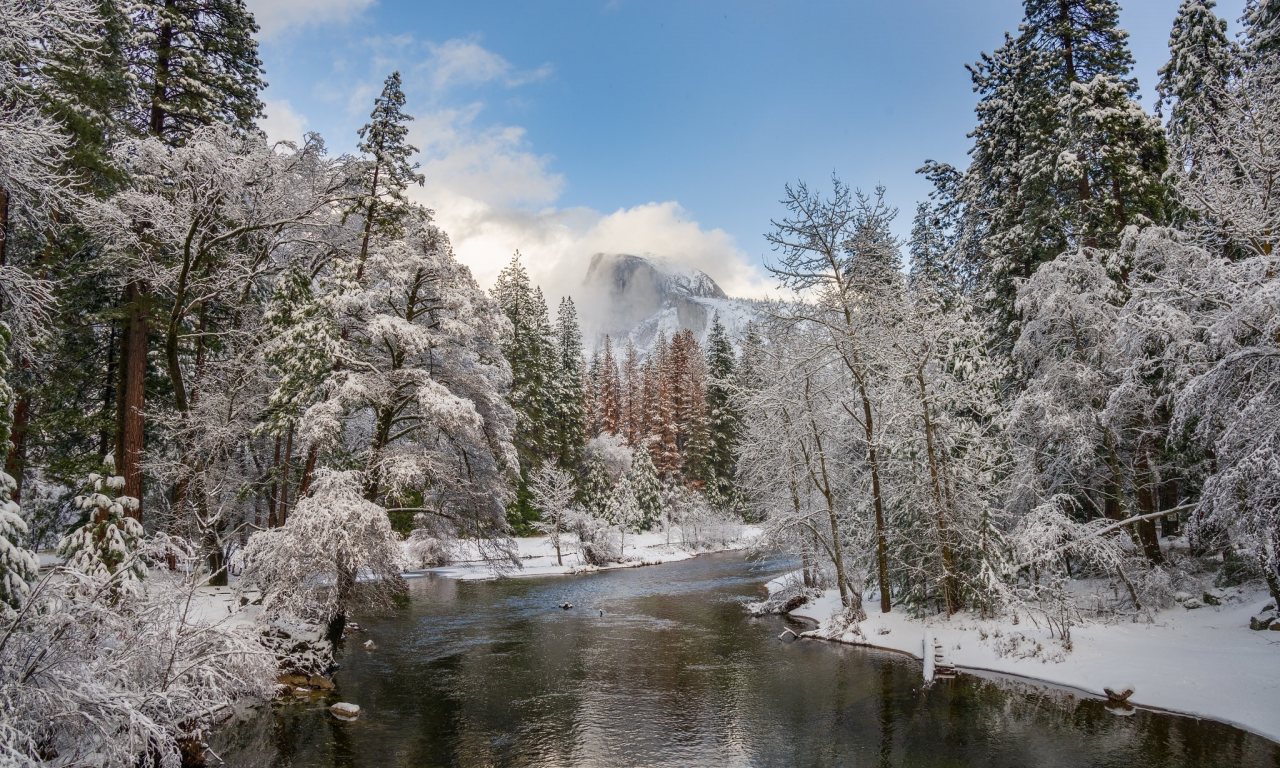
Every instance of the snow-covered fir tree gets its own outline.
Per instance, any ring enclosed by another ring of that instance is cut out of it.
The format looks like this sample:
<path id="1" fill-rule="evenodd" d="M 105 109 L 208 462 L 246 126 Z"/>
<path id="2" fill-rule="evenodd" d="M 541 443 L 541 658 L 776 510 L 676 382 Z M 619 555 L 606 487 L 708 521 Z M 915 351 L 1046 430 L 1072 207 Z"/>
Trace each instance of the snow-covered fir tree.
<path id="1" fill-rule="evenodd" d="M 77 499 L 77 505 L 88 519 L 84 524 L 65 537 L 58 545 L 57 555 L 65 560 L 67 567 L 100 581 L 105 581 L 115 578 L 124 583 L 139 581 L 147 577 L 147 565 L 134 555 L 144 534 L 141 524 L 127 513 L 137 505 L 137 500 L 121 493 L 125 479 L 114 474 L 114 463 L 109 456 L 105 466 L 106 475 L 92 474 L 87 478 L 88 492 Z"/>
<path id="2" fill-rule="evenodd" d="M 546 305 L 540 288 L 533 286 L 517 253 L 499 275 L 491 294 L 510 323 L 511 334 L 503 339 L 502 350 L 511 371 L 512 380 L 509 400 L 517 418 L 514 439 L 520 463 L 520 482 L 510 516 L 518 532 L 527 532 L 531 524 L 538 519 L 538 512 L 528 489 L 529 478 L 539 470 L 546 456 L 552 451 L 554 438 L 552 423 L 558 360 Z"/>
<path id="3" fill-rule="evenodd" d="M 737 443 L 741 417 L 735 393 L 737 367 L 736 356 L 718 316 L 715 316 L 708 334 L 706 370 L 707 376 L 705 399 L 706 403 L 708 443 L 705 478 L 707 493 L 712 496 L 717 506 L 730 507 L 734 504 L 734 481 L 737 470 Z"/>
<path id="4" fill-rule="evenodd" d="M 1180 6 L 1169 39 L 1170 58 L 1159 71 L 1157 114 L 1169 113 L 1166 127 L 1171 147 L 1171 159 L 1184 171 L 1196 163 L 1191 153 L 1206 116 L 1212 114 L 1237 65 L 1237 53 L 1234 43 L 1227 38 L 1227 21 L 1216 16 L 1214 0 L 1184 0 Z"/>
<path id="5" fill-rule="evenodd" d="M 400 233 L 404 221 L 411 213 L 411 206 L 405 194 L 411 184 L 423 185 L 424 177 L 417 172 L 418 164 L 409 161 L 418 149 L 407 143 L 407 123 L 413 119 L 402 111 L 405 101 L 400 73 L 394 71 L 386 80 L 381 94 L 376 98 L 369 122 L 359 129 L 358 150 L 367 158 L 362 168 L 358 186 L 358 196 L 352 210 L 361 220 L 362 228 L 356 280 L 363 276 L 363 265 L 368 256 L 372 239 L 378 236 L 394 237 Z"/>

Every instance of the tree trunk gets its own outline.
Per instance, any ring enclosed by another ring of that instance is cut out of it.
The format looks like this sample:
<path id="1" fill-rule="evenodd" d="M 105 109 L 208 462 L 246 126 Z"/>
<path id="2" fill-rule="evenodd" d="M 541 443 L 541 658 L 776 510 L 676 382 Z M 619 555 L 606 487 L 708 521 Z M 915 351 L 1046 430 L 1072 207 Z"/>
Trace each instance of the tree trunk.
<path id="1" fill-rule="evenodd" d="M 875 515 L 878 582 L 880 594 L 880 608 L 883 613 L 889 613 L 891 609 L 884 510 L 877 451 L 873 441 L 874 437 L 873 419 L 870 400 L 861 382 L 859 385 L 865 422 L 865 433 L 867 444 L 867 457 L 872 479 L 873 503 Z"/>
<path id="2" fill-rule="evenodd" d="M 165 104 L 170 65 L 172 54 L 173 30 L 168 20 L 161 23 L 156 38 L 155 56 L 156 54 L 155 77 L 151 99 L 148 129 L 152 136 L 164 140 L 164 131 L 167 112 Z M 176 4 L 176 0 L 165 0 L 165 10 L 172 9 Z"/>
<path id="3" fill-rule="evenodd" d="M 942 483 L 939 459 L 933 437 L 934 429 L 929 409 L 927 387 L 921 370 L 917 370 L 917 382 L 920 387 L 922 415 L 926 440 L 926 451 L 930 469 L 931 483 L 935 500 L 936 514 L 943 569 L 943 592 L 948 617 L 960 608 L 955 581 L 953 555 L 950 544 L 946 516 L 946 506 Z"/>
<path id="4" fill-rule="evenodd" d="M 1147 515 L 1156 512 L 1156 482 L 1150 470 L 1150 462 L 1146 451 L 1140 448 L 1135 482 L 1135 496 L 1139 515 Z M 1143 519 L 1136 524 L 1139 541 L 1148 560 L 1155 565 L 1163 561 L 1154 519 Z"/>
<path id="5" fill-rule="evenodd" d="M 308 495 L 318 457 L 318 452 L 319 448 L 315 443 L 308 448 L 307 459 L 304 465 L 303 471 L 296 497 L 300 499 L 304 498 Z"/>
<path id="6" fill-rule="evenodd" d="M 31 398 L 29 392 L 24 389 L 18 399 L 14 409 L 10 439 L 12 444 L 5 461 L 4 470 L 17 484 L 12 496 L 13 503 L 20 503 L 27 452 L 27 440 L 31 409 Z"/>
<path id="7" fill-rule="evenodd" d="M 268 528 L 278 527 L 277 508 L 279 488 L 279 478 L 278 474 L 281 464 L 281 457 L 282 437 L 278 434 L 275 440 L 273 461 L 271 473 L 273 480 L 269 487 L 268 500 Z"/>
<path id="8" fill-rule="evenodd" d="M 121 335 L 120 369 L 121 383 L 119 390 L 117 425 L 116 473 L 126 479 L 123 494 L 139 499 L 139 507 L 128 514 L 136 519 L 142 520 L 143 477 L 141 465 L 144 447 L 145 380 L 146 376 L 149 331 L 147 311 L 148 290 L 142 281 L 133 281 L 126 286 L 125 301 L 126 313 L 125 326 Z"/>
<path id="9" fill-rule="evenodd" d="M 292 441 L 295 427 L 291 425 L 287 434 L 280 488 L 280 493 L 276 516 L 278 526 L 284 526 L 288 516 L 288 503 L 289 475 L 292 453 Z"/>
<path id="10" fill-rule="evenodd" d="M 340 562 L 337 569 L 337 576 L 334 588 L 336 590 L 335 601 L 337 608 L 335 614 L 330 620 L 327 633 L 327 637 L 335 649 L 341 640 L 347 619 L 347 611 L 356 582 L 353 570 Z"/>
<path id="11" fill-rule="evenodd" d="M 0 266 L 6 265 L 7 251 L 7 245 L 10 233 L 9 224 L 9 203 L 10 199 L 8 191 L 2 186 L 0 186 Z M 0 309 L 3 309 L 2 302 L 0 302 Z"/>

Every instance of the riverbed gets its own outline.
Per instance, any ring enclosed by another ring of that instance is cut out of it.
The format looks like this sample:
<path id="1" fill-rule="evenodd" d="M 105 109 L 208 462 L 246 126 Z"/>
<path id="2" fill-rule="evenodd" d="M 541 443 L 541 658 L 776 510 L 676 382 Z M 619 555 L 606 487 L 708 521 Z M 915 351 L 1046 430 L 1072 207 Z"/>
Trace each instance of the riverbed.
<path id="1" fill-rule="evenodd" d="M 782 560 L 753 561 L 740 553 L 725 553 L 670 564 L 581 575 L 465 582 L 434 576 L 411 580 L 410 605 L 380 616 L 359 617 L 367 632 L 347 639 L 334 698 L 268 704 L 219 734 L 211 745 L 227 765 L 281 768 L 392 766 L 881 766 L 1232 766 L 1280 766 L 1280 745 L 1221 723 L 1140 710 L 1119 717 L 1098 701 L 1049 687 L 964 676 L 923 686 L 920 662 L 895 653 L 809 641 L 781 642 L 777 636 L 794 623 L 782 617 L 749 618 L 740 606 L 762 595 L 762 584 L 795 566 Z M 325 707 L 337 699 L 361 705 L 362 716 L 352 723 L 333 719 Z"/>

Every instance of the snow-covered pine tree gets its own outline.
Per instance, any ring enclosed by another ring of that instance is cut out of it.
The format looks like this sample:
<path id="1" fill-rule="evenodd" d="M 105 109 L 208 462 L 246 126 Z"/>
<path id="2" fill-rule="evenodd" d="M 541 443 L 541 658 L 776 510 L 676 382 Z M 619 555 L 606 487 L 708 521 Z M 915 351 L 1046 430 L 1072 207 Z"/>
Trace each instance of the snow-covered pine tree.
<path id="1" fill-rule="evenodd" d="M 1061 249 L 1063 238 L 1050 214 L 1056 205 L 1047 185 L 1051 175 L 1041 170 L 1038 110 L 1043 109 L 1045 100 L 1034 88 L 1034 59 L 1006 32 L 1004 43 L 990 54 L 983 53 L 977 63 L 968 66 L 975 91 L 979 94 L 971 155 L 973 159 L 964 177 L 961 197 L 966 213 L 966 224 L 972 224 L 979 259 L 978 278 L 987 308 L 993 316 L 993 326 L 1005 349 L 1011 348 L 1017 332 L 1015 305 L 1017 280 L 1028 278 L 1038 264 L 1053 257 Z"/>
<path id="2" fill-rule="evenodd" d="M 654 438 L 650 444 L 654 465 L 663 481 L 674 481 L 680 478 L 683 467 L 680 440 L 680 429 L 678 420 L 681 382 L 678 374 L 685 367 L 673 338 L 669 343 L 664 334 L 660 333 L 652 354 L 651 367 L 654 384 L 654 407 L 651 413 L 651 433 Z"/>
<path id="3" fill-rule="evenodd" d="M 640 530 L 649 530 L 662 516 L 662 488 L 648 451 L 639 446 L 635 451 L 631 469 L 628 474 L 639 512 L 639 520 L 636 527 Z"/>
<path id="4" fill-rule="evenodd" d="M 503 353 L 511 370 L 512 380 L 509 400 L 517 418 L 514 442 L 519 457 L 521 478 L 515 502 L 509 512 L 510 519 L 518 533 L 528 533 L 539 515 L 528 489 L 529 479 L 540 467 L 553 448 L 553 420 L 557 355 L 546 307 L 540 288 L 533 287 L 517 252 L 510 263 L 499 275 L 491 294 L 511 324 L 512 334 L 503 340 Z"/>
<path id="5" fill-rule="evenodd" d="M 1084 83 L 1074 83 L 1059 103 L 1064 121 L 1058 135 L 1057 179 L 1068 184 L 1074 182 L 1080 197 L 1068 206 L 1063 218 L 1073 242 L 1080 244 L 1118 246 L 1120 233 L 1131 224 L 1141 227 L 1166 220 L 1168 191 L 1161 179 L 1167 166 L 1167 149 L 1164 131 L 1158 119 L 1147 114 L 1132 96 L 1134 84 L 1103 72 Z"/>
<path id="6" fill-rule="evenodd" d="M 554 349 L 556 356 L 552 394 L 551 425 L 551 443 L 560 468 L 576 475 L 580 468 L 587 436 L 585 393 L 583 389 L 582 342 L 575 307 L 571 298 L 566 296 L 561 301 L 557 314 Z"/>
<path id="7" fill-rule="evenodd" d="M 596 374 L 598 394 L 599 420 L 599 429 L 601 433 L 619 434 L 621 423 L 621 404 L 618 368 L 610 336 L 605 335 L 599 366 Z"/>
<path id="8" fill-rule="evenodd" d="M 632 340 L 628 337 L 620 368 L 619 387 L 621 406 L 621 420 L 620 427 L 622 435 L 633 449 L 641 445 L 641 426 L 643 418 L 641 367 L 638 352 Z"/>
<path id="9" fill-rule="evenodd" d="M 618 528 L 620 533 L 620 551 L 625 562 L 625 545 L 627 532 L 638 532 L 642 519 L 642 515 L 634 488 L 629 475 L 623 475 L 612 487 L 604 508 L 603 519 Z"/>
<path id="10" fill-rule="evenodd" d="M 409 160 L 418 150 L 407 142 L 407 123 L 413 119 L 402 111 L 405 101 L 400 74 L 397 70 L 387 77 L 381 94 L 376 98 L 369 122 L 359 129 L 358 150 L 367 157 L 359 183 L 359 195 L 352 211 L 362 219 L 362 232 L 356 280 L 360 280 L 369 251 L 371 238 L 378 236 L 396 237 L 401 231 L 405 218 L 410 215 L 411 205 L 404 194 L 412 183 L 424 184 L 424 177 L 417 172 L 418 164 Z"/>
<path id="11" fill-rule="evenodd" d="M 197 128 L 221 122 L 246 132 L 253 129 L 255 119 L 263 114 L 259 92 L 266 86 L 254 36 L 259 28 L 242 0 L 136 0 L 129 5 L 127 13 L 132 34 L 126 48 L 137 94 L 136 101 L 139 111 L 135 118 L 138 129 L 174 146 L 182 145 Z"/>
<path id="12" fill-rule="evenodd" d="M 1008 38 L 1002 47 L 970 68 L 980 98 L 972 164 L 965 183 L 965 207 L 990 219 L 982 225 L 985 283 L 1000 327 L 1016 330 L 1016 280 L 1029 278 L 1038 266 L 1076 245 L 1116 246 L 1125 223 L 1163 220 L 1166 194 L 1159 180 L 1166 163 L 1162 131 L 1136 105 L 1137 84 L 1130 74 L 1133 64 L 1125 32 L 1118 27 L 1119 8 L 1115 0 L 1026 0 L 1024 21 L 1017 38 Z"/>
<path id="13" fill-rule="evenodd" d="M 134 556 L 144 532 L 139 522 L 126 513 L 138 504 L 137 500 L 121 493 L 125 485 L 125 479 L 114 474 L 114 461 L 109 456 L 104 466 L 106 475 L 92 474 L 87 478 L 88 492 L 76 499 L 76 504 L 88 518 L 87 522 L 62 539 L 57 548 L 57 554 L 64 559 L 67 567 L 102 581 L 118 577 L 122 584 L 140 581 L 147 577 L 147 569 L 142 560 Z"/>
<path id="14" fill-rule="evenodd" d="M 733 507 L 736 495 L 737 445 L 740 428 L 741 415 L 736 393 L 737 366 L 736 355 L 717 314 L 707 335 L 706 369 L 707 375 L 705 394 L 708 440 L 705 478 L 707 490 L 723 508 Z"/>
<path id="15" fill-rule="evenodd" d="M 30 593 L 30 583 L 35 580 L 38 568 L 38 560 L 35 554 L 21 546 L 28 530 L 18 505 L 12 498 L 17 486 L 12 477 L 0 469 L 0 605 L 4 614 L 20 608 Z M 10 334 L 7 326 L 0 321 L 0 454 L 8 455 L 10 448 L 10 430 L 14 393 L 5 378 L 9 365 L 6 349 Z"/>
<path id="16" fill-rule="evenodd" d="M 1280 50 L 1280 0 L 1248 0 L 1241 21 L 1244 27 L 1244 36 L 1246 40 L 1246 49 L 1252 62 L 1260 62 Z"/>
<path id="17" fill-rule="evenodd" d="M 928 202 L 919 202 L 912 225 L 911 235 L 908 245 L 910 257 L 910 273 L 912 284 L 926 285 L 937 291 L 940 299 L 944 301 L 955 292 L 947 263 L 948 242 L 938 214 Z"/>
<path id="18" fill-rule="evenodd" d="M 1226 37 L 1227 21 L 1216 16 L 1214 0 L 1183 0 L 1172 28 L 1169 40 L 1170 59 L 1159 70 L 1157 114 L 1167 113 L 1166 129 L 1169 137 L 1171 161 L 1186 172 L 1196 165 L 1192 150 L 1197 145 L 1196 138 L 1207 116 L 1218 110 L 1218 105 L 1237 66 L 1237 46 Z"/>
<path id="19" fill-rule="evenodd" d="M 596 456 L 588 455 L 584 461 L 584 465 L 579 478 L 579 498 L 583 507 L 588 513 L 596 517 L 603 517 L 612 487 L 607 469 L 603 461 Z"/>

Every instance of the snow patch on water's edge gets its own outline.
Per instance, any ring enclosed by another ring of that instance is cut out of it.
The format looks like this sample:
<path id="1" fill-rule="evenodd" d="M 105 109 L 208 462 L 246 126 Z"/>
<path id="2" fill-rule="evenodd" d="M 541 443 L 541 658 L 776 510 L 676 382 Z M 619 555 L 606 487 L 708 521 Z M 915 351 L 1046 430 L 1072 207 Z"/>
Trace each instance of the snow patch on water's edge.
<path id="1" fill-rule="evenodd" d="M 464 559 L 448 566 L 406 571 L 413 574 L 432 574 L 458 580 L 483 580 L 561 575 L 574 575 L 684 561 L 703 554 L 746 550 L 755 542 L 762 532 L 758 526 L 743 525 L 737 536 L 723 542 L 687 548 L 680 543 L 677 532 L 670 540 L 665 532 L 659 531 L 628 535 L 626 539 L 625 561 L 599 566 L 587 565 L 569 546 L 562 544 L 562 565 L 558 564 L 552 545 L 546 536 L 519 538 L 515 540 L 522 568 L 515 570 L 499 572 L 482 558 Z"/>
<path id="2" fill-rule="evenodd" d="M 922 639 L 927 631 L 946 647 L 956 671 L 991 679 L 1010 679 L 1063 690 L 1092 699 L 1107 699 L 1103 689 L 1122 679 L 1136 689 L 1128 703 L 1137 709 L 1220 722 L 1280 744 L 1280 639 L 1248 628 L 1248 617 L 1270 598 L 1265 591 L 1234 605 L 1188 611 L 1178 606 L 1158 613 L 1149 624 L 1089 623 L 1072 629 L 1073 650 L 1030 656 L 999 655 L 996 631 L 1005 639 L 1012 634 L 1043 646 L 1049 639 L 1047 630 L 958 614 L 948 619 L 916 619 L 900 613 L 870 613 L 861 633 L 830 634 L 830 619 L 841 611 L 838 591 L 829 589 L 820 597 L 786 614 L 815 626 L 801 637 L 903 654 L 923 662 Z M 782 586 L 785 576 L 770 581 L 765 587 L 774 592 Z"/>

